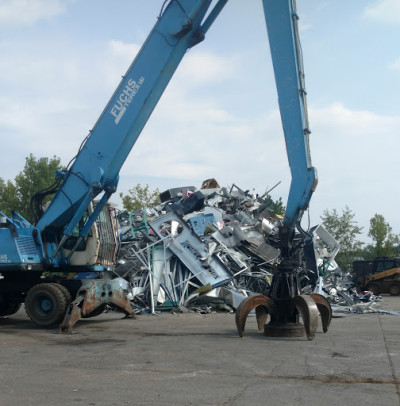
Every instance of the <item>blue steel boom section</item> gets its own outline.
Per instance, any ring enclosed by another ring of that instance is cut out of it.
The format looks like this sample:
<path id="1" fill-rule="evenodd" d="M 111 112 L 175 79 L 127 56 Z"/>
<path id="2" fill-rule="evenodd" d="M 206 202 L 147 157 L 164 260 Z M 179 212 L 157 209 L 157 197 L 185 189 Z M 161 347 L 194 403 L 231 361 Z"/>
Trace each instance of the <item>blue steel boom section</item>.
<path id="1" fill-rule="evenodd" d="M 292 179 L 284 220 L 284 225 L 290 229 L 294 227 L 301 219 L 303 213 L 308 207 L 313 192 L 317 184 L 316 170 L 312 167 L 309 146 L 309 134 L 305 87 L 302 57 L 297 24 L 298 18 L 294 0 L 281 1 L 271 0 L 263 0 L 264 11 L 278 95 L 279 105 Z"/>
<path id="2" fill-rule="evenodd" d="M 63 174 L 64 180 L 61 187 L 37 225 L 37 229 L 47 241 L 47 257 L 52 256 L 54 261 L 63 244 L 72 232 L 90 203 L 97 195 L 104 192 L 99 204 L 80 233 L 81 238 L 86 235 L 101 210 L 117 187 L 119 171 L 166 87 L 187 50 L 203 40 L 205 34 L 228 0 L 220 0 L 204 20 L 212 1 L 208 0 L 182 0 L 170 2 L 160 15 L 156 24 L 104 110 L 77 156 L 72 168 Z M 62 232 L 63 237 L 59 243 L 48 237 L 59 233 L 47 233 L 52 229 Z"/>

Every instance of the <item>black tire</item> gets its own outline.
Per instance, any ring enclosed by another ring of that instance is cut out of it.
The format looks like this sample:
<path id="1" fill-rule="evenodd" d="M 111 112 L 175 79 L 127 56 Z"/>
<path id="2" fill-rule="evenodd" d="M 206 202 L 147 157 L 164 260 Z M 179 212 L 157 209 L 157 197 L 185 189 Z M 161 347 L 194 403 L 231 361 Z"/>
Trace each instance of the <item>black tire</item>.
<path id="1" fill-rule="evenodd" d="M 11 315 L 17 313 L 18 311 L 21 307 L 21 303 L 11 302 L 0 302 L 0 317 Z"/>
<path id="2" fill-rule="evenodd" d="M 394 296 L 398 296 L 400 293 L 400 284 L 398 283 L 394 283 L 389 286 L 389 291 L 390 295 Z"/>
<path id="3" fill-rule="evenodd" d="M 63 320 L 67 307 L 67 301 L 64 293 L 56 284 L 50 283 L 43 283 L 34 286 L 29 290 L 25 300 L 25 308 L 28 315 L 33 322 L 39 326 L 46 327 L 58 324 Z"/>
<path id="4" fill-rule="evenodd" d="M 59 289 L 63 294 L 66 300 L 67 304 L 67 306 L 71 303 L 72 299 L 72 296 L 68 289 L 64 286 L 58 283 L 51 283 L 51 284 Z"/>
<path id="5" fill-rule="evenodd" d="M 381 289 L 379 284 L 374 282 L 367 284 L 367 290 L 372 292 L 375 295 L 379 295 L 381 293 Z"/>

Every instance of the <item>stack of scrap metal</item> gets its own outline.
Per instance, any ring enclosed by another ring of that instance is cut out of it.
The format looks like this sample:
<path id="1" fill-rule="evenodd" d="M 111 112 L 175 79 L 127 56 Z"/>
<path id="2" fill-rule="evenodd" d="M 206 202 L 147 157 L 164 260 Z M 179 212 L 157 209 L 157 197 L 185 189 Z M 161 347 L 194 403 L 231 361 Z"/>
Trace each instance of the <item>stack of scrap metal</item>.
<path id="1" fill-rule="evenodd" d="M 267 194 L 263 196 L 254 195 L 234 185 L 229 188 L 219 186 L 215 179 L 205 180 L 199 190 L 192 186 L 169 189 L 160 194 L 161 203 L 157 206 L 129 213 L 125 212 L 119 214 L 121 246 L 118 263 L 115 272 L 124 284 L 134 307 L 151 312 L 170 309 L 193 310 L 203 312 L 217 310 L 234 311 L 244 298 L 252 294 L 268 294 L 271 281 L 280 257 L 278 234 L 281 218 L 273 212 L 274 204 Z M 367 309 L 377 299 L 369 294 L 358 294 L 354 285 L 338 267 L 334 259 L 340 247 L 321 224 L 309 230 L 309 234 L 313 241 L 306 255 L 307 270 L 300 276 L 302 293 L 317 292 L 325 296 L 336 306 L 354 307 Z"/>
<path id="2" fill-rule="evenodd" d="M 356 313 L 375 312 L 377 303 L 383 300 L 381 297 L 367 291 L 363 292 L 358 292 L 352 275 L 342 271 L 336 263 L 335 258 L 341 247 L 322 225 L 319 225 L 310 229 L 310 233 L 313 237 L 313 248 L 318 270 L 317 269 L 318 278 L 314 286 L 309 285 L 304 288 L 304 293 L 308 293 L 312 290 L 327 297 L 331 304 L 334 313 Z"/>
<path id="3" fill-rule="evenodd" d="M 160 194 L 161 203 L 157 207 L 147 208 L 129 213 L 124 212 L 119 214 L 121 245 L 118 264 L 115 271 L 118 276 L 127 282 L 130 298 L 134 306 L 151 311 L 174 308 L 189 309 L 208 312 L 214 309 L 227 310 L 235 309 L 244 298 L 253 293 L 268 293 L 272 277 L 280 252 L 276 245 L 276 235 L 281 219 L 273 213 L 273 201 L 269 198 L 254 196 L 234 185 L 230 188 L 220 187 L 213 178 L 204 182 L 200 190 L 192 186 L 170 189 Z"/>

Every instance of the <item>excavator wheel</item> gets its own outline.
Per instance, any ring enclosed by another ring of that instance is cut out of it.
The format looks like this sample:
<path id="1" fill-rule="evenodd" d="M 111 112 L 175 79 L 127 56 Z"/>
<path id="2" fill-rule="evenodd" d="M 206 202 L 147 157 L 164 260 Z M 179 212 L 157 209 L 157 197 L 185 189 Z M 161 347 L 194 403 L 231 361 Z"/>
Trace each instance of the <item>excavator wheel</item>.
<path id="1" fill-rule="evenodd" d="M 28 315 L 33 322 L 39 326 L 46 327 L 58 324 L 63 320 L 68 305 L 66 298 L 65 293 L 57 284 L 49 283 L 43 283 L 34 286 L 29 290 L 25 300 L 25 308 Z"/>
<path id="2" fill-rule="evenodd" d="M 56 287 L 61 291 L 65 298 L 67 303 L 67 307 L 71 302 L 72 300 L 72 296 L 68 289 L 64 286 L 58 283 L 52 283 L 50 284 Z"/>
<path id="3" fill-rule="evenodd" d="M 394 296 L 398 296 L 400 293 L 400 283 L 394 283 L 389 286 L 389 291 L 390 295 Z"/>
<path id="4" fill-rule="evenodd" d="M 378 295 L 382 292 L 381 291 L 380 287 L 378 283 L 372 282 L 367 285 L 367 290 L 372 292 L 374 295 Z"/>

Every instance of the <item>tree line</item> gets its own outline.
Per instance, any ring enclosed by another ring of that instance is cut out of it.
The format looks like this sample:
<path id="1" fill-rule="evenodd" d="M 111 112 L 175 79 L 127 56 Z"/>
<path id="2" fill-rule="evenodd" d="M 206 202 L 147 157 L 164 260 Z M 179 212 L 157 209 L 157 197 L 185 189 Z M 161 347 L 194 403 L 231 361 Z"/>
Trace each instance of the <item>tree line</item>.
<path id="1" fill-rule="evenodd" d="M 352 270 L 352 262 L 358 259 L 371 260 L 377 257 L 396 257 L 400 256 L 400 235 L 393 233 L 392 227 L 385 219 L 383 215 L 376 213 L 370 220 L 368 234 L 372 241 L 369 245 L 363 242 L 359 239 L 364 227 L 360 227 L 355 219 L 355 213 L 347 206 L 339 213 L 336 209 L 330 210 L 325 210 L 321 218 L 324 227 L 340 245 L 340 250 L 335 259 L 339 267 L 346 271 Z"/>
<path id="2" fill-rule="evenodd" d="M 353 260 L 362 259 L 369 260 L 379 257 L 400 257 L 400 235 L 393 232 L 392 228 L 382 214 L 376 213 L 370 220 L 368 235 L 373 243 L 366 244 L 360 240 L 364 227 L 359 226 L 355 218 L 355 213 L 347 206 L 339 212 L 335 209 L 324 211 L 321 220 L 324 227 L 340 245 L 340 250 L 335 259 L 339 266 L 346 271 L 351 271 Z M 31 197 L 37 192 L 46 189 L 54 183 L 56 170 L 61 169 L 61 159 L 55 156 L 51 158 L 44 157 L 36 158 L 31 154 L 26 159 L 23 170 L 17 175 L 13 181 L 0 178 L 0 210 L 10 217 L 13 208 L 29 221 L 33 222 L 33 215 L 31 211 Z M 159 189 L 151 190 L 148 185 L 143 186 L 139 184 L 129 190 L 127 195 L 120 194 L 124 210 L 130 211 L 139 209 L 143 207 L 150 207 L 159 202 Z M 285 208 L 280 197 L 277 201 L 272 201 L 276 214 L 284 214 Z M 53 196 L 48 196 L 46 201 L 50 200 Z"/>
<path id="3" fill-rule="evenodd" d="M 44 157 L 36 158 L 31 154 L 26 158 L 23 170 L 18 173 L 13 181 L 0 178 L 0 210 L 4 212 L 7 216 L 11 216 L 11 210 L 15 210 L 31 223 L 33 220 L 33 213 L 31 213 L 31 198 L 37 192 L 46 189 L 54 183 L 55 179 L 55 173 L 57 169 L 61 169 L 61 159 L 55 156 L 51 158 Z M 44 202 L 51 200 L 52 196 L 48 196 Z"/>

